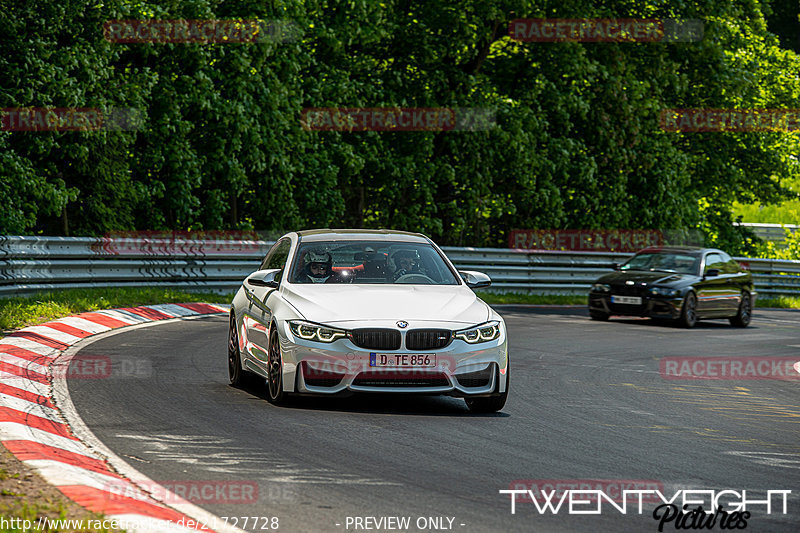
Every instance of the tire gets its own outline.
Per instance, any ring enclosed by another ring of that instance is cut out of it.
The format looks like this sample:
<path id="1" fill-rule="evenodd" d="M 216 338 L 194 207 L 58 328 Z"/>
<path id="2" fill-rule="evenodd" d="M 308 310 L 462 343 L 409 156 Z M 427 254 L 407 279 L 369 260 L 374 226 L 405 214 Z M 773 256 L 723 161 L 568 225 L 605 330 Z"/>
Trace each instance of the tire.
<path id="1" fill-rule="evenodd" d="M 729 318 L 729 321 L 732 326 L 744 328 L 748 326 L 751 320 L 752 314 L 752 300 L 749 292 L 743 291 L 739 307 L 735 316 Z"/>
<path id="2" fill-rule="evenodd" d="M 505 392 L 492 395 L 493 396 L 478 398 L 465 398 L 465 402 L 470 411 L 474 413 L 489 413 L 498 412 L 502 410 L 507 400 L 509 388 L 509 378 L 510 374 L 507 372 L 506 380 L 507 379 Z M 499 387 L 499 379 L 498 381 L 498 389 Z"/>
<path id="3" fill-rule="evenodd" d="M 589 312 L 591 320 L 602 321 L 608 321 L 610 316 L 609 314 L 603 312 L 590 310 Z"/>
<path id="4" fill-rule="evenodd" d="M 683 327 L 689 329 L 694 327 L 698 321 L 697 314 L 697 298 L 694 292 L 690 291 L 685 298 L 682 306 L 680 318 L 678 319 L 678 323 Z"/>
<path id="5" fill-rule="evenodd" d="M 283 388 L 282 359 L 280 349 L 279 335 L 274 325 L 270 332 L 269 345 L 268 369 L 267 388 L 267 400 L 274 405 L 282 405 L 286 403 L 287 395 Z"/>
<path id="6" fill-rule="evenodd" d="M 234 387 L 240 387 L 244 384 L 245 376 L 241 362 L 241 356 L 239 348 L 238 332 L 236 326 L 235 316 L 231 313 L 230 317 L 228 351 L 228 364 L 229 384 Z"/>

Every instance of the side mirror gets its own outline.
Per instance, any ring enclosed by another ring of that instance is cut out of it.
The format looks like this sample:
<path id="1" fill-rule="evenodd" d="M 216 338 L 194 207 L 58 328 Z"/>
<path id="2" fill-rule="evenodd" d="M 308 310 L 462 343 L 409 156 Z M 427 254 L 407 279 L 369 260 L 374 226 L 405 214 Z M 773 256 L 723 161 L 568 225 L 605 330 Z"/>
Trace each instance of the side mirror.
<path id="1" fill-rule="evenodd" d="M 719 276 L 721 270 L 717 269 L 708 269 L 705 273 L 705 277 L 714 277 Z"/>
<path id="2" fill-rule="evenodd" d="M 616 270 L 620 270 L 621 264 L 616 262 L 612 263 L 611 264 L 611 268 L 616 271 Z"/>
<path id="3" fill-rule="evenodd" d="M 260 287 L 278 288 L 280 280 L 281 269 L 270 269 L 268 270 L 263 270 L 257 271 L 246 278 L 245 282 L 250 285 Z"/>
<path id="4" fill-rule="evenodd" d="M 460 275 L 468 287 L 472 289 L 476 289 L 489 287 L 492 283 L 490 277 L 482 272 L 472 271 L 459 271 Z"/>

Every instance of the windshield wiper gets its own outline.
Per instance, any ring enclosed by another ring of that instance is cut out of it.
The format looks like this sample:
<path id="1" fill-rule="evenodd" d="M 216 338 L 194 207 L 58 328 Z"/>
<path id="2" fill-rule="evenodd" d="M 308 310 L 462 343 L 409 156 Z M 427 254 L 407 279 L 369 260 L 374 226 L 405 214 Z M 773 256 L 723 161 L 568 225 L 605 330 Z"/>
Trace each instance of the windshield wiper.
<path id="1" fill-rule="evenodd" d="M 677 271 L 675 270 L 663 269 L 659 269 L 651 268 L 650 271 L 660 272 L 673 273 L 677 273 Z"/>

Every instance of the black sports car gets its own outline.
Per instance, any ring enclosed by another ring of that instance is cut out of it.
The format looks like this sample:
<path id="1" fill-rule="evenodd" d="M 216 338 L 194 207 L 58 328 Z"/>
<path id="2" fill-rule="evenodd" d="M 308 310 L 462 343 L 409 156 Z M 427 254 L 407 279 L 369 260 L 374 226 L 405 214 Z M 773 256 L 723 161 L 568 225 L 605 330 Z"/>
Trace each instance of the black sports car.
<path id="1" fill-rule="evenodd" d="M 651 247 L 640 251 L 625 263 L 615 267 L 615 271 L 599 278 L 590 290 L 588 305 L 591 318 L 595 320 L 607 320 L 612 315 L 624 315 L 674 319 L 687 328 L 693 327 L 699 319 L 716 318 L 728 318 L 732 325 L 745 328 L 750 322 L 756 294 L 751 274 L 727 254 L 717 249 L 686 247 Z"/>

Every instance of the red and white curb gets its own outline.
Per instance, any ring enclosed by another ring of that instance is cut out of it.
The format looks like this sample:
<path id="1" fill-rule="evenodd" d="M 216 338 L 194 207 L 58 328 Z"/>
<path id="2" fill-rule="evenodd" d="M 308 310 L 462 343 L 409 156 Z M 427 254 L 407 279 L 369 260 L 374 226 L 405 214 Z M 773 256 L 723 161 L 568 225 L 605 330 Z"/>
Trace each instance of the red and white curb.
<path id="1" fill-rule="evenodd" d="M 0 442 L 17 458 L 33 469 L 68 498 L 90 511 L 103 514 L 110 520 L 116 520 L 122 528 L 153 532 L 167 531 L 171 532 L 196 530 L 224 532 L 241 531 L 227 525 L 213 515 L 160 487 L 119 459 L 96 438 L 75 413 L 67 392 L 65 367 L 74 354 L 69 348 L 85 338 L 119 328 L 172 319 L 183 319 L 227 312 L 228 306 L 200 303 L 154 305 L 84 313 L 21 329 L 0 339 Z M 170 504 L 166 505 L 154 495 L 154 487 L 162 497 L 168 495 Z"/>

